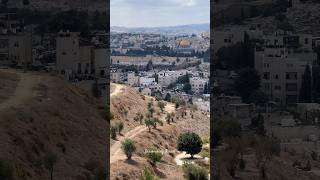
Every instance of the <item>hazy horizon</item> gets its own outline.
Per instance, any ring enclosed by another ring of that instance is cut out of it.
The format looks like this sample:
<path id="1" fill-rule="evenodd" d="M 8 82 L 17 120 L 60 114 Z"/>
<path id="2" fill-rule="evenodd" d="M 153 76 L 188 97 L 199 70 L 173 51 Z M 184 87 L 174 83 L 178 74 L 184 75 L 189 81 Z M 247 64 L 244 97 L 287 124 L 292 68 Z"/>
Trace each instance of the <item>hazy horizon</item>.
<path id="1" fill-rule="evenodd" d="M 210 0 L 111 0 L 110 5 L 110 22 L 111 26 L 117 26 L 131 28 L 144 28 L 165 27 L 186 25 L 193 24 L 202 24 L 210 22 Z"/>
<path id="2" fill-rule="evenodd" d="M 185 24 L 180 24 L 168 26 L 146 26 L 148 27 L 144 26 L 141 27 L 137 26 L 125 26 L 111 25 L 111 27 L 117 27 L 130 28 L 134 28 L 132 29 L 137 28 L 160 28 L 175 27 L 182 26 L 197 25 L 201 25 L 208 24 L 208 28 L 210 26 L 210 22 L 203 22 L 205 23 L 201 23 Z"/>

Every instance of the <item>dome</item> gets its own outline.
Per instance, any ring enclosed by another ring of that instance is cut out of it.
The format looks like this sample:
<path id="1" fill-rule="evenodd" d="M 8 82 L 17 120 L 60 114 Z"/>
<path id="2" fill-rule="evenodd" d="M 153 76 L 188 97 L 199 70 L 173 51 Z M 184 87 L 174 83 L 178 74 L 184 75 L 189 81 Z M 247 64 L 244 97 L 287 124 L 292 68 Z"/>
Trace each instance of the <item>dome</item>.
<path id="1" fill-rule="evenodd" d="M 192 43 L 188 40 L 183 39 L 183 40 L 180 41 L 179 46 L 182 47 L 189 47 L 191 44 Z"/>

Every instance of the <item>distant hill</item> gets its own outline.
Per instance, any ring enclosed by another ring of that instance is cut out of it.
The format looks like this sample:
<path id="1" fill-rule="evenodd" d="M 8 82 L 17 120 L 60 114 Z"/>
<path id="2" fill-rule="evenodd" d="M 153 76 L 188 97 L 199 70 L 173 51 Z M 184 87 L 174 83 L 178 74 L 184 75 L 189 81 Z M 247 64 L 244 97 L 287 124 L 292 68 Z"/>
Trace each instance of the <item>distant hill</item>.
<path id="1" fill-rule="evenodd" d="M 130 27 L 112 26 L 111 28 L 111 32 L 133 33 L 146 33 L 165 34 L 174 34 L 172 35 L 181 34 L 198 34 L 198 33 L 210 31 L 210 24 L 208 23 L 204 23 L 200 24 L 196 24 L 180 25 L 176 26 L 156 27 L 140 27 L 128 28 Z"/>

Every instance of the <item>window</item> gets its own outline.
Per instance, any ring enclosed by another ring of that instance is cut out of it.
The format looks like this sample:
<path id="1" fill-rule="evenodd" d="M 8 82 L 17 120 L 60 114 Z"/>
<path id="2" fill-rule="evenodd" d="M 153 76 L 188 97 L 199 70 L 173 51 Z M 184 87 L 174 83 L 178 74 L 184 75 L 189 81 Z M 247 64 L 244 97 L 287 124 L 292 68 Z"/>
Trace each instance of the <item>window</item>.
<path id="1" fill-rule="evenodd" d="M 263 79 L 268 80 L 270 79 L 270 72 L 264 72 L 263 75 Z"/>
<path id="2" fill-rule="evenodd" d="M 65 52 L 60 53 L 63 55 L 64 55 L 68 54 Z"/>
<path id="3" fill-rule="evenodd" d="M 297 91 L 298 89 L 297 83 L 287 83 L 286 86 L 286 90 L 290 92 L 293 91 Z"/>
<path id="4" fill-rule="evenodd" d="M 308 38 L 305 38 L 305 44 L 308 44 L 309 40 Z"/>
<path id="5" fill-rule="evenodd" d="M 297 72 L 286 72 L 286 79 L 289 80 L 297 80 Z"/>

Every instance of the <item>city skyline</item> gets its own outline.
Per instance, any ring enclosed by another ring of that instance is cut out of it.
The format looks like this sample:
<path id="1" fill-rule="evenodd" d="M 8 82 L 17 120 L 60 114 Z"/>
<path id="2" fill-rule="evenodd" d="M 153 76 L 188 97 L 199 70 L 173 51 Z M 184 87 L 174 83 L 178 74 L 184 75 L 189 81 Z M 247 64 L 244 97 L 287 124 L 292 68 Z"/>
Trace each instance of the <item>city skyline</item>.
<path id="1" fill-rule="evenodd" d="M 110 9 L 111 22 L 111 26 L 119 26 L 132 28 L 133 27 L 160 27 L 175 26 L 189 24 L 195 24 L 210 23 L 210 2 L 206 0 L 164 0 L 160 1 L 150 0 L 146 1 L 136 0 L 111 0 Z"/>

